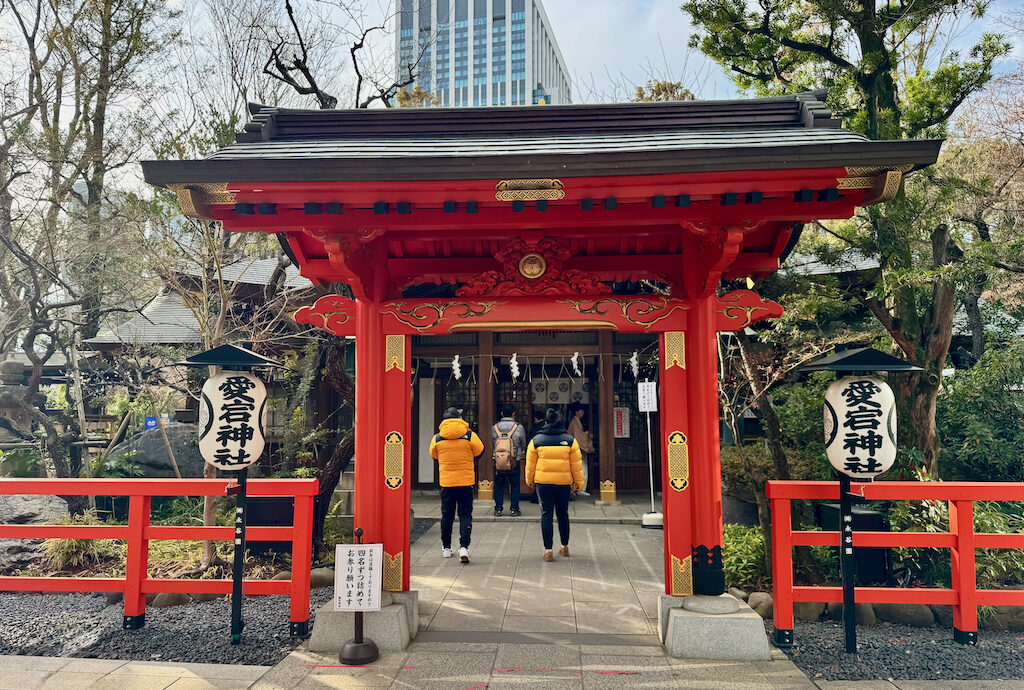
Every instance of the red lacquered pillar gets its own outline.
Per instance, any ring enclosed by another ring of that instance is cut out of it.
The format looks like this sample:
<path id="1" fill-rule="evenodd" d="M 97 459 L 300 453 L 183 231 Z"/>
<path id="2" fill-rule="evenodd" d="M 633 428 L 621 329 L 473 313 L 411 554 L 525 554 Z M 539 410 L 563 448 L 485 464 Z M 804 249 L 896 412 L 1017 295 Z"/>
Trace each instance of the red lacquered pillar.
<path id="1" fill-rule="evenodd" d="M 725 584 L 722 549 L 723 542 L 718 391 L 718 366 L 716 320 L 716 300 L 714 294 L 693 299 L 688 315 L 687 348 L 686 352 L 689 426 L 689 454 L 692 471 L 692 492 L 691 503 L 693 526 L 693 588 L 695 594 L 718 595 L 725 592 Z"/>
<path id="2" fill-rule="evenodd" d="M 386 335 L 383 362 L 383 396 L 382 423 L 378 442 L 382 450 L 381 501 L 384 555 L 383 589 L 391 591 L 404 591 L 409 589 L 410 545 L 410 485 L 411 411 L 411 370 L 410 341 L 406 335 Z"/>
<path id="3" fill-rule="evenodd" d="M 378 303 L 365 300 L 356 300 L 356 354 L 355 459 L 354 526 L 363 530 L 362 538 L 365 543 L 380 543 L 383 538 L 381 504 L 381 488 L 383 484 L 383 469 L 382 418 L 384 411 L 382 383 L 384 368 L 384 340 Z"/>
<path id="4" fill-rule="evenodd" d="M 660 447 L 662 466 L 662 504 L 664 535 L 664 548 L 665 590 L 667 595 L 682 596 L 693 594 L 691 522 L 688 439 L 686 345 L 686 334 L 681 331 L 659 334 L 660 370 Z"/>

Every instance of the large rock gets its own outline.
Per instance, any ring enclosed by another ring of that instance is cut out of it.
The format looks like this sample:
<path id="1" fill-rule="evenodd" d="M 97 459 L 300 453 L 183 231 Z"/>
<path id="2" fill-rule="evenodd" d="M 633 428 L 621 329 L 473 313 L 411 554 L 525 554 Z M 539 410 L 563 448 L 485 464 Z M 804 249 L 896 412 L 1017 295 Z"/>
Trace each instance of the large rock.
<path id="1" fill-rule="evenodd" d="M 940 626 L 947 628 L 953 628 L 953 613 L 951 605 L 929 605 L 929 607 Z"/>
<path id="2" fill-rule="evenodd" d="M 857 625 L 875 625 L 878 621 L 871 604 L 865 603 L 855 603 L 856 621 Z M 843 603 L 830 602 L 827 608 L 827 614 L 830 619 L 838 620 L 842 620 Z"/>
<path id="3" fill-rule="evenodd" d="M 67 501 L 59 497 L 50 495 L 0 495 L 0 524 L 58 524 L 68 513 Z M 45 555 L 44 542 L 40 539 L 0 539 L 0 574 L 11 574 L 11 570 L 24 568 L 37 562 Z"/>
<path id="4" fill-rule="evenodd" d="M 316 568 L 311 570 L 310 579 L 310 588 L 329 587 L 333 587 L 335 583 L 335 572 L 333 568 L 323 567 L 325 568 Z"/>
<path id="5" fill-rule="evenodd" d="M 793 604 L 794 616 L 796 620 L 816 622 L 821 618 L 825 611 L 825 603 L 819 602 L 797 602 Z"/>
<path id="6" fill-rule="evenodd" d="M 179 592 L 165 592 L 157 594 L 157 597 L 148 605 L 154 608 L 160 608 L 178 606 L 189 604 L 192 600 L 188 594 Z"/>
<path id="7" fill-rule="evenodd" d="M 981 620 L 982 627 L 991 630 L 1010 631 L 1019 632 L 1024 630 L 1024 607 L 1014 606 L 996 606 L 990 615 Z"/>
<path id="8" fill-rule="evenodd" d="M 145 477 L 174 477 L 175 473 L 161 430 L 157 428 L 144 431 L 131 437 L 113 448 L 109 456 L 111 460 L 123 459 L 127 463 L 135 464 Z M 203 477 L 204 461 L 199 452 L 198 445 L 198 430 L 195 424 L 171 423 L 163 426 L 182 477 Z"/>
<path id="9" fill-rule="evenodd" d="M 873 610 L 876 618 L 881 621 L 918 627 L 930 627 L 935 625 L 935 616 L 931 608 L 925 604 L 873 604 Z"/>
<path id="10" fill-rule="evenodd" d="M 749 594 L 743 590 L 735 587 L 729 587 L 727 593 L 733 596 L 741 601 L 747 601 L 749 597 Z"/>
<path id="11" fill-rule="evenodd" d="M 753 592 L 748 596 L 747 604 L 764 619 L 771 619 L 773 616 L 773 600 L 770 594 L 763 592 Z"/>

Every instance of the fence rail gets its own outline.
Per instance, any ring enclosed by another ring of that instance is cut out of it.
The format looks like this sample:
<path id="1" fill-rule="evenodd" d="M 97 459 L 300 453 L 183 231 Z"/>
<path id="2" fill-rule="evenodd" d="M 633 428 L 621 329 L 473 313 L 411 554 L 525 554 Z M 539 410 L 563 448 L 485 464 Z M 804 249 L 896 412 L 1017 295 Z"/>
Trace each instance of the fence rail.
<path id="1" fill-rule="evenodd" d="M 921 603 L 953 606 L 954 639 L 958 642 L 976 645 L 978 633 L 977 606 L 982 605 L 1024 605 L 1024 590 L 977 590 L 974 550 L 981 548 L 1024 548 L 1024 534 L 975 533 L 972 507 L 975 501 L 1024 501 L 1024 483 L 950 482 L 875 482 L 866 484 L 852 483 L 851 492 L 867 501 L 941 501 L 949 503 L 949 531 L 934 533 L 853 532 L 853 547 L 921 547 L 950 549 L 952 588 L 915 588 L 855 587 L 855 598 L 858 603 Z M 794 602 L 842 602 L 842 587 L 794 586 L 792 548 L 796 546 L 840 546 L 840 533 L 836 531 L 793 531 L 791 501 L 796 500 L 840 500 L 839 481 L 769 481 L 766 486 L 771 510 L 775 643 L 781 646 L 793 645 Z"/>
<path id="2" fill-rule="evenodd" d="M 224 479 L 0 479 L 0 495 L 86 495 L 128 497 L 128 525 L 0 525 L 0 538 L 55 538 L 124 540 L 127 546 L 125 578 L 38 577 L 0 577 L 0 591 L 120 592 L 124 594 L 124 629 L 137 629 L 145 624 L 146 594 L 166 592 L 206 594 L 231 594 L 231 579 L 194 579 L 152 578 L 148 576 L 149 542 L 155 540 L 232 541 L 235 527 L 208 526 L 159 526 L 150 524 L 151 498 L 156 497 L 199 496 L 225 496 L 235 480 Z M 292 526 L 253 526 L 246 529 L 247 541 L 292 541 L 292 574 L 289 580 L 246 580 L 243 584 L 243 594 L 290 596 L 290 632 L 292 636 L 308 635 L 314 499 L 319 491 L 316 479 L 255 479 L 247 482 L 247 496 L 295 498 Z"/>

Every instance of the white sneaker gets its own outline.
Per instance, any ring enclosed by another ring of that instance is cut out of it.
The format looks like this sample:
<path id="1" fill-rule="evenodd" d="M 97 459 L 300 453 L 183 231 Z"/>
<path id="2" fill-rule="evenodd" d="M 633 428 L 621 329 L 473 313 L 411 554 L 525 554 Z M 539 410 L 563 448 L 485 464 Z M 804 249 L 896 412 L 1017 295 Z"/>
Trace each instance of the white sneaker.
<path id="1" fill-rule="evenodd" d="M 576 495 L 581 496 L 589 497 L 591 495 L 589 492 L 581 490 L 582 491 L 577 491 Z"/>
<path id="2" fill-rule="evenodd" d="M 443 548 L 442 551 L 442 557 L 445 558 L 451 558 L 453 554 L 452 549 L 450 548 Z"/>
<path id="3" fill-rule="evenodd" d="M 469 550 L 465 547 L 461 547 L 459 551 L 460 559 L 461 563 L 469 563 Z"/>

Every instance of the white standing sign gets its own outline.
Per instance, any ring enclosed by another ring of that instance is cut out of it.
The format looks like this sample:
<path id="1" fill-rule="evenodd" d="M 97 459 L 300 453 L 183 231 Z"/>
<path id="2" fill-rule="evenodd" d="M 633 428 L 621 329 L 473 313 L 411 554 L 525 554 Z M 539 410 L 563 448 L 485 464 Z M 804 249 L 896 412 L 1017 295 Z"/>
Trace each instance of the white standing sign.
<path id="1" fill-rule="evenodd" d="M 895 461 L 897 432 L 895 399 L 892 390 L 885 382 L 871 376 L 846 376 L 831 384 L 825 395 L 824 422 L 826 453 L 830 464 L 838 471 L 854 479 L 869 480 L 889 469 Z"/>
<path id="2" fill-rule="evenodd" d="M 381 607 L 383 544 L 378 543 L 373 544 L 337 544 L 336 549 L 334 602 L 334 611 L 378 611 Z"/>
<path id="3" fill-rule="evenodd" d="M 209 378 L 202 388 L 199 415 L 199 450 L 206 462 L 224 470 L 241 470 L 258 460 L 265 447 L 266 408 L 267 392 L 264 383 L 252 373 L 231 371 L 221 373 Z"/>
<path id="4" fill-rule="evenodd" d="M 638 411 L 643 412 L 657 412 L 657 383 L 652 381 L 638 382 Z"/>

